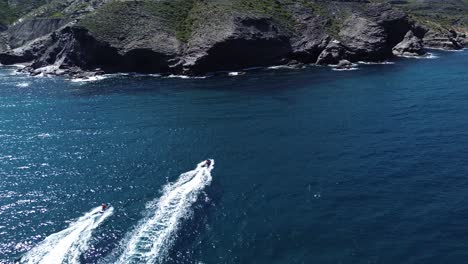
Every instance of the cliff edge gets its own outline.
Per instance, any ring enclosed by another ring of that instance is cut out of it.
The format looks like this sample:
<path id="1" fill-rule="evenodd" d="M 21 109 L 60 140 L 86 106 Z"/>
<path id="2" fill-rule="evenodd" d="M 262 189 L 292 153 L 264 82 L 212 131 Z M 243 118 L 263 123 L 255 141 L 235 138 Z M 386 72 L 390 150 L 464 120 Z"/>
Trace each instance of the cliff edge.
<path id="1" fill-rule="evenodd" d="M 458 8 L 460 17 L 453 15 L 454 21 L 439 17 L 440 21 L 417 8 L 423 1 L 377 1 L 355 0 L 328 1 L 298 0 L 139 0 L 132 1 L 107 0 L 68 0 L 64 1 L 35 2 L 28 12 L 24 12 L 16 18 L 0 19 L 0 64 L 27 63 L 26 70 L 34 74 L 61 74 L 78 75 L 100 73 L 129 72 L 199 75 L 209 72 L 237 70 L 250 67 L 284 64 L 312 63 L 324 65 L 337 64 L 341 61 L 383 61 L 394 56 L 423 56 L 428 48 L 435 48 L 451 50 L 462 49 L 467 45 L 466 31 L 466 1 L 451 0 Z"/>

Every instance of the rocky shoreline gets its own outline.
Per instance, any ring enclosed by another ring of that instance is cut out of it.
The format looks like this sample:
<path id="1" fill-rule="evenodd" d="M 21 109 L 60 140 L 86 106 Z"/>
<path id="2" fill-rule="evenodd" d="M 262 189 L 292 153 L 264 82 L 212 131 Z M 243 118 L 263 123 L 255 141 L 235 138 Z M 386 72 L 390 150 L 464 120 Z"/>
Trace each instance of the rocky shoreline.
<path id="1" fill-rule="evenodd" d="M 357 61 L 380 62 L 396 56 L 407 57 L 425 56 L 428 49 L 459 50 L 468 46 L 466 33 L 444 28 L 434 29 L 415 21 L 406 13 L 387 4 L 365 4 L 365 8 L 349 8 L 349 13 L 335 32 L 329 30 L 330 19 L 310 9 L 290 7 L 291 19 L 294 23 L 287 25 L 267 15 L 247 12 L 204 13 L 203 23 L 194 24 L 193 29 L 183 41 L 176 31 L 168 30 L 160 18 L 153 13 L 149 13 L 137 2 L 121 2 L 119 9 L 96 8 L 93 12 L 71 20 L 56 18 L 27 18 L 11 26 L 0 34 L 0 63 L 4 65 L 23 63 L 28 66 L 21 70 L 31 74 L 64 75 L 82 77 L 100 74 L 128 72 L 170 74 L 196 76 L 218 71 L 236 71 L 251 67 L 261 67 L 275 65 L 299 65 L 303 64 L 334 65 L 342 69 L 351 68 Z M 129 24 L 124 24 L 124 19 L 108 22 L 125 9 L 125 15 L 138 18 Z"/>

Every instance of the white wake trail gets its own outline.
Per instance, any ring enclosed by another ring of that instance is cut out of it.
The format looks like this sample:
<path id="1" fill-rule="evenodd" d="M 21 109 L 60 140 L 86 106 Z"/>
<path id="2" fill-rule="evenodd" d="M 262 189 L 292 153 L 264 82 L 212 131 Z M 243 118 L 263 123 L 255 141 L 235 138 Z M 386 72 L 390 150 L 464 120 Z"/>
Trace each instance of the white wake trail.
<path id="1" fill-rule="evenodd" d="M 176 182 L 166 185 L 163 190 L 163 194 L 159 199 L 152 202 L 147 206 L 152 213 L 140 222 L 133 232 L 129 234 L 123 247 L 123 251 L 116 263 L 128 264 L 129 263 L 159 263 L 163 262 L 169 250 L 177 235 L 177 231 L 183 220 L 189 218 L 192 213 L 192 205 L 196 202 L 199 195 L 206 186 L 210 185 L 212 180 L 211 171 L 214 165 L 214 161 L 212 159 L 210 168 L 202 167 L 206 162 L 199 163 L 196 169 L 182 174 Z"/>
<path id="2" fill-rule="evenodd" d="M 21 263 L 35 264 L 38 263 L 44 264 L 67 263 L 80 263 L 79 256 L 88 249 L 88 244 L 92 237 L 92 232 L 107 218 L 113 214 L 113 207 L 109 208 L 101 214 L 101 207 L 97 207 L 84 215 L 74 222 L 66 229 L 49 236 L 26 254 L 21 261 Z"/>

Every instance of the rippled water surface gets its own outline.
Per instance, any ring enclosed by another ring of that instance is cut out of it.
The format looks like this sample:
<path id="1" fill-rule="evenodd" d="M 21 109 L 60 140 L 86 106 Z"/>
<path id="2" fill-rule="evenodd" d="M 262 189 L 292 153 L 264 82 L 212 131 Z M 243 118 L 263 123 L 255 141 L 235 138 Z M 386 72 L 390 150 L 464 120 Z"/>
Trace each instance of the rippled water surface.
<path id="1" fill-rule="evenodd" d="M 187 79 L 135 76 L 118 76 L 95 82 L 72 82 L 59 78 L 38 78 L 15 74 L 11 68 L 0 68 L 0 263 L 11 263 L 18 260 L 48 237 L 63 230 L 89 230 L 91 235 L 84 244 L 85 232 L 72 236 L 79 241 L 70 247 L 80 251 L 78 263 L 112 263 L 128 255 L 129 244 L 142 227 L 150 226 L 137 246 L 142 247 L 164 234 L 165 252 L 161 258 L 139 258 L 169 263 L 464 263 L 468 258 L 468 51 L 437 54 L 438 58 L 421 60 L 402 59 L 386 65 L 360 65 L 358 71 L 336 72 L 326 68 L 259 70 L 238 76 L 217 76 L 204 79 Z M 111 202 L 114 211 L 105 218 L 84 223 L 102 202 Z M 209 175 L 196 165 L 205 158 L 214 158 L 216 166 Z"/>

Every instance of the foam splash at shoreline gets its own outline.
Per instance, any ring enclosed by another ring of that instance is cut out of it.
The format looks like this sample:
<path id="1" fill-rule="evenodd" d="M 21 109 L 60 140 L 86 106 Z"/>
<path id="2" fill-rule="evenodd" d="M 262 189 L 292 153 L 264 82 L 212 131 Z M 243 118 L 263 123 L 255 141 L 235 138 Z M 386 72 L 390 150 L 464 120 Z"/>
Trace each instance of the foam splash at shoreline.
<path id="1" fill-rule="evenodd" d="M 439 58 L 438 56 L 432 53 L 429 52 L 425 54 L 420 56 L 403 56 L 405 55 L 399 56 L 399 57 L 411 59 L 435 59 Z"/>
<path id="2" fill-rule="evenodd" d="M 229 76 L 233 77 L 243 75 L 246 73 L 244 72 L 229 72 L 228 75 Z"/>
<path id="3" fill-rule="evenodd" d="M 162 76 L 159 74 L 152 74 L 132 73 L 127 73 L 123 72 L 121 73 L 114 73 L 98 75 L 91 76 L 87 77 L 77 78 L 73 78 L 69 79 L 70 82 L 75 83 L 84 83 L 97 82 L 108 79 L 112 78 L 123 77 L 147 77 L 158 78 Z"/>
<path id="4" fill-rule="evenodd" d="M 356 62 L 359 64 L 368 65 L 392 65 L 396 63 L 394 62 L 389 61 L 377 62 L 371 62 L 361 61 Z"/>
<path id="5" fill-rule="evenodd" d="M 164 77 L 167 78 L 171 78 L 188 79 L 205 79 L 209 77 L 207 76 L 195 76 L 181 75 L 177 75 L 171 74 L 171 75 Z"/>
<path id="6" fill-rule="evenodd" d="M 13 67 L 21 69 L 23 69 L 28 66 L 24 64 L 13 64 L 11 65 L 3 65 L 1 66 L 8 67 Z"/>
<path id="7" fill-rule="evenodd" d="M 162 263 L 167 256 L 167 253 L 174 242 L 179 227 L 184 219 L 188 219 L 192 213 L 192 206 L 197 200 L 199 195 L 206 186 L 210 185 L 212 180 L 211 171 L 215 162 L 212 159 L 212 164 L 209 168 L 203 167 L 204 162 L 198 164 L 196 169 L 182 174 L 176 182 L 166 185 L 163 189 L 163 195 L 158 199 L 148 204 L 147 208 L 150 214 L 138 224 L 134 231 L 129 234 L 122 247 L 122 251 L 121 255 L 115 263 Z"/>
<path id="8" fill-rule="evenodd" d="M 25 88 L 30 86 L 30 83 L 26 82 L 19 82 L 21 83 L 17 83 L 15 86 L 19 88 Z"/>
<path id="9" fill-rule="evenodd" d="M 71 82 L 76 83 L 81 83 L 94 82 L 106 79 L 110 77 L 111 76 L 102 75 L 99 75 L 95 76 L 82 78 L 78 78 L 70 79 Z"/>
<path id="10" fill-rule="evenodd" d="M 341 67 L 338 65 L 332 64 L 328 66 L 332 68 L 332 71 L 354 71 L 359 69 L 358 66 L 358 64 L 354 63 L 353 63 L 349 66 Z"/>
<path id="11" fill-rule="evenodd" d="M 356 67 L 346 68 L 335 68 L 337 67 L 331 69 L 334 71 L 353 71 L 358 70 L 360 69 Z"/>
<path id="12" fill-rule="evenodd" d="M 45 264 L 64 263 L 80 263 L 79 256 L 88 249 L 89 243 L 92 237 L 92 232 L 106 219 L 113 214 L 113 208 L 111 207 L 101 214 L 101 207 L 97 207 L 84 215 L 74 222 L 71 223 L 69 227 L 59 232 L 49 236 L 26 254 L 21 260 L 20 263 L 30 264 L 41 263 Z"/>
<path id="13" fill-rule="evenodd" d="M 462 52 L 468 48 L 456 49 L 449 49 L 439 48 L 431 47 L 429 48 L 425 48 L 428 50 L 442 51 L 445 52 Z"/>
<path id="14" fill-rule="evenodd" d="M 273 65 L 275 66 L 270 66 L 266 68 L 272 70 L 289 69 L 301 69 L 305 67 L 305 65 Z"/>

